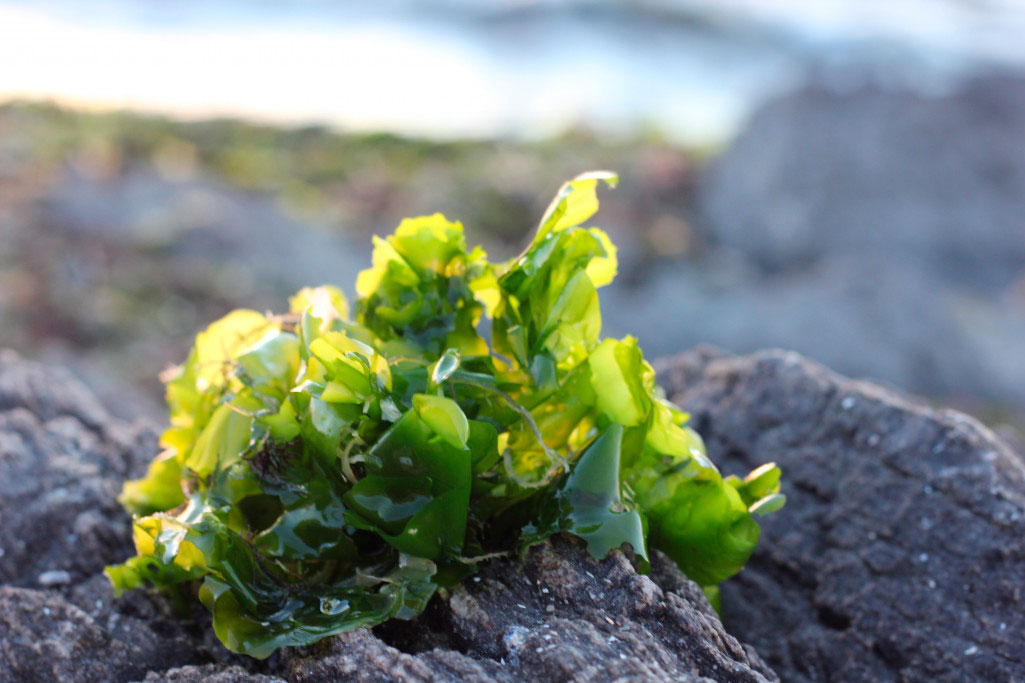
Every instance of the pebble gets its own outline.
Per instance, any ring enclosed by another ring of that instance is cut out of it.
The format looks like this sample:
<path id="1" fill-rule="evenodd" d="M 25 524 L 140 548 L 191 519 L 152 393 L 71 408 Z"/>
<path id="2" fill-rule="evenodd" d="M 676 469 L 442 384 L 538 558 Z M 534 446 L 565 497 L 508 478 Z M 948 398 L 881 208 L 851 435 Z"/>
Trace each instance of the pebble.
<path id="1" fill-rule="evenodd" d="M 65 570 L 49 570 L 41 573 L 38 577 L 39 584 L 44 587 L 51 587 L 61 585 L 65 585 L 71 583 L 72 578 L 69 572 Z"/>
<path id="2" fill-rule="evenodd" d="M 525 644 L 529 631 L 525 627 L 517 625 L 512 625 L 505 633 L 503 637 L 503 641 L 506 648 L 510 654 L 514 654 L 518 650 Z"/>

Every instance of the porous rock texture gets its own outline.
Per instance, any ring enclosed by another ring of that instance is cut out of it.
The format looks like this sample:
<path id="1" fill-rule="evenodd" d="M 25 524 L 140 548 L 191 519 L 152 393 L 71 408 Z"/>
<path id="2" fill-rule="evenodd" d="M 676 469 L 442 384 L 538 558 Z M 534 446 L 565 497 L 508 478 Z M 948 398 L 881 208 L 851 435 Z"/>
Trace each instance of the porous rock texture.
<path id="1" fill-rule="evenodd" d="M 214 640 L 206 611 L 196 604 L 192 619 L 173 614 L 167 599 L 136 591 L 115 600 L 101 569 L 131 555 L 130 523 L 114 500 L 123 479 L 140 474 L 158 448 L 152 427 L 127 425 L 110 417 L 88 392 L 65 373 L 21 360 L 12 352 L 0 351 L 0 681 L 215 681 L 220 683 L 281 681 L 392 680 L 412 681 L 515 680 L 758 681 L 779 680 L 754 652 L 727 634 L 700 591 L 663 557 L 655 555 L 652 578 L 637 574 L 628 558 L 618 551 L 601 563 L 591 558 L 576 540 L 560 537 L 531 551 L 522 565 L 517 558 L 496 559 L 465 585 L 440 594 L 420 619 L 347 634 L 304 648 L 284 649 L 263 662 L 230 654 Z"/>
<path id="2" fill-rule="evenodd" d="M 290 677 L 298 681 L 328 681 L 343 677 L 369 681 L 400 675 L 412 680 L 505 681 L 538 680 L 567 681 L 635 680 L 640 681 L 754 681 L 779 680 L 751 648 L 745 648 L 726 632 L 696 585 L 685 579 L 668 559 L 656 554 L 654 578 L 638 575 L 625 555 L 616 551 L 603 562 L 595 561 L 576 540 L 559 537 L 530 551 L 523 566 L 514 559 L 495 561 L 465 584 L 441 595 L 424 616 L 412 623 L 392 622 L 376 630 L 383 641 L 365 631 L 345 635 L 315 651 L 316 657 L 294 659 L 290 664 Z M 407 655 L 384 642 L 400 646 Z"/>
<path id="3" fill-rule="evenodd" d="M 213 647 L 201 626 L 173 615 L 166 601 L 138 592 L 113 602 L 109 582 L 100 574 L 105 565 L 124 559 L 131 551 L 129 519 L 114 500 L 123 479 L 141 473 L 158 448 L 154 429 L 113 421 L 88 391 L 65 372 L 20 360 L 13 352 L 0 350 L 0 681 L 124 681 L 144 678 L 148 670 L 219 659 L 230 660 L 219 646 Z"/>
<path id="4" fill-rule="evenodd" d="M 1025 681 L 1025 461 L 976 421 L 954 411 L 939 411 L 873 384 L 845 379 L 793 353 L 776 351 L 735 358 L 706 348 L 661 363 L 660 380 L 672 398 L 692 414 L 693 425 L 705 438 L 711 457 L 726 472 L 744 473 L 763 462 L 774 461 L 781 466 L 788 502 L 783 511 L 766 519 L 760 544 L 745 570 L 722 586 L 723 619 L 729 631 L 758 650 L 784 681 L 977 681 Z"/>

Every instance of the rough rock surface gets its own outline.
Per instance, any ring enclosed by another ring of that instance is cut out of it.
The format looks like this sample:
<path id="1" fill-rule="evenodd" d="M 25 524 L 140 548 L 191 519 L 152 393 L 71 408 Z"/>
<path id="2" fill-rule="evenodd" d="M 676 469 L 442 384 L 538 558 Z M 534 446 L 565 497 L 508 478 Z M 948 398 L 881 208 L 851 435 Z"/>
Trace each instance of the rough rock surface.
<path id="1" fill-rule="evenodd" d="M 157 448 L 155 431 L 142 425 L 133 426 L 110 418 L 89 392 L 65 372 L 20 360 L 13 352 L 0 350 L 0 681 L 119 681 L 143 678 L 150 669 L 162 670 L 187 663 L 232 659 L 208 641 L 204 626 L 172 615 L 166 602 L 137 591 L 114 602 L 108 580 L 100 574 L 104 566 L 131 554 L 129 520 L 114 499 L 125 476 L 138 476 Z"/>
<path id="2" fill-rule="evenodd" d="M 157 447 L 152 430 L 115 421 L 69 376 L 0 352 L 0 681 L 210 681 L 437 680 L 674 680 L 755 681 L 778 680 L 754 652 L 726 633 L 701 592 L 663 558 L 656 558 L 655 580 L 638 574 L 619 552 L 599 564 L 573 540 L 560 538 L 531 551 L 522 570 L 516 558 L 493 560 L 477 579 L 440 596 L 420 619 L 352 633 L 306 648 L 282 651 L 263 662 L 231 655 L 214 640 L 205 610 L 197 606 L 194 620 L 172 614 L 167 600 L 136 591 L 114 600 L 101 568 L 131 554 L 129 520 L 112 501 L 123 478 L 138 475 Z"/>
<path id="3" fill-rule="evenodd" d="M 189 666 L 179 667 L 162 672 L 149 672 L 141 683 L 283 683 L 284 679 L 276 676 L 271 676 L 250 673 L 240 666 L 236 665 L 224 667 L 213 665 Z"/>
<path id="4" fill-rule="evenodd" d="M 97 572 L 120 557 L 127 517 L 115 500 L 122 479 L 142 467 L 146 453 L 156 452 L 155 433 L 110 420 L 95 399 L 66 373 L 59 370 L 43 371 L 39 365 L 22 362 L 11 352 L 0 350 L 0 520 L 0 580 L 3 584 L 30 587 L 67 585 Z"/>
<path id="5" fill-rule="evenodd" d="M 309 648 L 315 656 L 294 658 L 289 665 L 290 678 L 299 681 L 327 681 L 345 679 L 368 681 L 385 679 L 475 681 L 506 680 L 598 681 L 613 680 L 660 681 L 761 681 L 777 679 L 752 650 L 746 649 L 726 632 L 698 588 L 684 578 L 670 561 L 658 556 L 655 575 L 666 588 L 646 576 L 638 575 L 625 555 L 614 553 L 603 562 L 597 562 L 574 540 L 558 538 L 529 552 L 523 570 L 515 559 L 493 561 L 473 579 L 443 596 L 413 624 L 392 623 L 376 629 L 376 635 L 365 631 L 344 635 L 322 648 Z"/>
<path id="6" fill-rule="evenodd" d="M 724 621 L 732 634 L 756 647 L 785 681 L 860 680 L 1025 681 L 1025 461 L 974 420 L 954 411 L 937 411 L 871 384 L 845 379 L 790 352 L 766 352 L 744 357 L 729 357 L 710 350 L 687 353 L 661 365 L 661 379 L 672 398 L 690 411 L 712 457 L 725 471 L 744 472 L 765 461 L 781 465 L 789 504 L 764 523 L 761 544 L 746 569 L 723 586 Z"/>

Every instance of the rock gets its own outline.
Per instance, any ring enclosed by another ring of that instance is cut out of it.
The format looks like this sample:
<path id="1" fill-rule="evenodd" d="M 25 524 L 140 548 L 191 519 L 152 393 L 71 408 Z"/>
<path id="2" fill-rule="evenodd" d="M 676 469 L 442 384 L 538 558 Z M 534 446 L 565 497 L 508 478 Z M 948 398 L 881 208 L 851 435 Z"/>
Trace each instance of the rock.
<path id="1" fill-rule="evenodd" d="M 129 520 L 115 500 L 122 480 L 129 476 L 138 476 L 157 446 L 154 430 L 113 421 L 85 388 L 62 371 L 19 360 L 12 352 L 0 350 L 0 520 L 0 583 L 27 587 L 63 585 L 94 574 L 131 551 L 130 536 L 125 535 Z"/>
<path id="2" fill-rule="evenodd" d="M 238 665 L 224 667 L 216 665 L 210 665 L 200 666 L 190 665 L 172 669 L 162 672 L 149 672 L 141 683 L 284 683 L 284 679 L 278 677 L 250 673 Z"/>
<path id="3" fill-rule="evenodd" d="M 362 629 L 351 633 L 341 634 L 327 643 L 326 647 L 314 649 L 316 653 L 312 656 L 296 658 L 290 663 L 289 672 L 291 680 L 302 682 L 345 680 L 362 681 L 417 681 L 450 680 L 475 681 L 510 680 L 497 662 L 491 662 L 488 667 L 472 658 L 452 650 L 434 650 L 421 657 L 408 654 L 388 645 L 368 630 Z"/>
<path id="4" fill-rule="evenodd" d="M 70 573 L 64 570 L 50 570 L 42 573 L 38 576 L 38 581 L 41 586 L 47 588 L 71 583 L 72 578 Z"/>
<path id="5" fill-rule="evenodd" d="M 132 555 L 130 521 L 115 500 L 123 479 L 140 474 L 157 449 L 155 430 L 144 424 L 130 425 L 110 417 L 83 386 L 61 370 L 21 360 L 12 351 L 0 350 L 0 619 L 0 681 L 120 681 L 142 679 L 147 672 L 195 662 L 232 661 L 223 648 L 211 649 L 204 636 L 210 630 L 203 611 L 198 611 L 200 623 L 173 613 L 168 600 L 136 591 L 115 600 L 102 568 Z"/>
<path id="6" fill-rule="evenodd" d="M 701 680 L 748 681 L 786 680 L 1020 680 L 1025 676 L 1025 596 L 1020 569 L 1025 563 L 1025 461 L 974 420 L 953 411 L 940 412 L 871 384 L 844 379 L 792 353 L 767 352 L 741 359 L 699 350 L 662 366 L 662 382 L 687 410 L 725 471 L 743 472 L 771 459 L 783 466 L 789 504 L 764 522 L 763 540 L 746 570 L 722 586 L 727 633 L 697 587 L 656 551 L 651 576 L 638 575 L 622 552 L 598 563 L 573 539 L 559 537 L 530 551 L 523 565 L 515 558 L 493 560 L 475 577 L 439 595 L 416 621 L 387 624 L 279 653 L 262 662 L 230 654 L 214 640 L 207 613 L 195 604 L 193 617 L 174 614 L 167 599 L 137 590 L 115 600 L 101 567 L 131 554 L 129 522 L 112 501 L 122 478 L 137 474 L 157 448 L 152 430 L 114 420 L 67 374 L 0 353 L 0 681 L 107 680 L 319 681 L 324 680 Z"/>
<path id="7" fill-rule="evenodd" d="M 290 663 L 290 676 L 297 681 L 361 680 L 454 681 L 526 680 L 753 681 L 778 680 L 760 659 L 727 634 L 697 586 L 686 580 L 669 560 L 656 554 L 656 574 L 667 588 L 663 589 L 647 576 L 638 575 L 625 555 L 616 551 L 603 562 L 595 561 L 578 542 L 561 536 L 530 551 L 523 569 L 515 558 L 492 561 L 478 575 L 447 593 L 414 623 L 393 622 L 377 628 L 374 635 L 365 631 L 341 636 L 314 657 L 297 658 Z"/>
<path id="8" fill-rule="evenodd" d="M 158 420 L 162 414 L 162 387 L 155 377 L 163 367 L 180 361 L 197 331 L 238 306 L 262 311 L 287 309 L 287 298 L 303 286 L 330 283 L 350 288 L 358 271 L 370 262 L 369 238 L 359 244 L 329 228 L 289 216 L 271 197 L 239 190 L 210 176 L 168 177 L 149 163 L 136 163 L 110 174 L 89 172 L 72 164 L 55 174 L 40 199 L 22 204 L 4 226 L 11 234 L 0 237 L 0 282 L 11 283 L 0 291 L 0 310 L 9 322 L 0 329 L 0 345 L 17 347 L 37 360 L 56 361 L 70 369 L 119 412 Z"/>
<path id="9" fill-rule="evenodd" d="M 144 671 L 133 647 L 120 647 L 93 619 L 55 593 L 0 586 L 0 681 L 62 681 L 67 680 L 100 681 L 126 680 Z"/>
<path id="10" fill-rule="evenodd" d="M 732 634 L 755 647 L 785 681 L 855 680 L 1024 680 L 1025 672 L 1025 461 L 976 421 L 955 411 L 939 411 L 871 384 L 845 379 L 791 352 L 767 352 L 736 358 L 708 350 L 688 353 L 660 366 L 660 379 L 671 397 L 692 414 L 694 427 L 704 436 L 711 456 L 727 472 L 742 473 L 765 461 L 775 461 L 782 467 L 788 506 L 762 523 L 763 537 L 748 567 L 722 587 L 724 621 Z"/>
<path id="11" fill-rule="evenodd" d="M 1019 313 L 1010 300 L 1004 306 L 962 293 L 945 284 L 923 279 L 917 274 L 885 262 L 837 258 L 800 273 L 766 276 L 745 262 L 708 256 L 707 260 L 652 269 L 648 282 L 635 290 L 613 290 L 601 293 L 606 335 L 619 336 L 636 331 L 646 354 L 657 356 L 708 342 L 741 354 L 767 347 L 793 348 L 847 374 L 879 380 L 933 397 L 943 397 L 966 407 L 986 407 L 998 401 L 1025 414 L 1025 356 L 1017 351 L 1017 345 L 1025 336 L 1025 305 Z"/>
<path id="12" fill-rule="evenodd" d="M 671 260 L 649 268 L 633 289 L 610 287 L 601 293 L 608 334 L 636 334 L 649 355 L 663 355 L 707 341 L 739 354 L 773 346 L 797 350 L 842 373 L 887 382 L 986 416 L 1010 415 L 1025 426 L 1025 237 L 1025 78 L 991 77 L 974 80 L 950 95 L 935 98 L 873 87 L 842 94 L 811 87 L 771 102 L 752 117 L 736 140 L 703 171 L 696 191 L 693 224 L 703 246 L 685 259 Z"/>
<path id="13" fill-rule="evenodd" d="M 193 603 L 193 616 L 175 614 L 168 599 L 136 590 L 114 600 L 102 567 L 131 555 L 130 522 L 113 500 L 124 477 L 138 475 L 157 449 L 154 431 L 144 425 L 130 426 L 110 417 L 81 386 L 65 374 L 0 350 L 0 595 L 0 681 L 229 681 L 320 680 L 505 680 L 550 679 L 585 681 L 610 679 L 756 681 L 779 680 L 754 652 L 726 633 L 701 592 L 666 559 L 655 554 L 653 578 L 637 574 L 622 552 L 598 563 L 574 540 L 559 538 L 531 550 L 523 567 L 517 558 L 494 559 L 474 580 L 437 596 L 425 614 L 413 622 L 396 622 L 330 639 L 311 647 L 281 651 L 263 662 L 231 654 L 215 641 L 206 609 Z"/>
<path id="14" fill-rule="evenodd" d="M 1025 77 L 992 76 L 974 79 L 947 97 L 926 97 L 908 92 L 866 88 L 843 94 L 812 86 L 771 103 L 758 112 L 702 181 L 698 196 L 706 237 L 740 251 L 769 271 L 804 270 L 808 264 L 832 255 L 881 256 L 905 268 L 929 272 L 943 279 L 986 291 L 1003 291 L 1025 270 L 1025 233 L 1021 230 L 1025 208 Z"/>

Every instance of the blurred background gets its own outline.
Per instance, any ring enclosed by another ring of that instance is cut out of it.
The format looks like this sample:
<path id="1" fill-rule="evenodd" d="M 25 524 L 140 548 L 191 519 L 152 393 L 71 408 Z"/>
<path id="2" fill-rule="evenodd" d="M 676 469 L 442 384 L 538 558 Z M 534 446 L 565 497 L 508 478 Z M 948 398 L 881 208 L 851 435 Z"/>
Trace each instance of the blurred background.
<path id="1" fill-rule="evenodd" d="M 606 335 L 636 334 L 650 359 L 708 342 L 739 353 L 773 345 L 796 349 L 847 375 L 870 378 L 974 413 L 1013 439 L 1025 422 L 1025 0 L 449 0 L 305 1 L 0 0 L 0 342 L 30 357 L 66 364 L 96 389 L 114 413 L 162 419 L 160 369 L 184 358 L 195 331 L 236 306 L 281 310 L 289 293 L 306 284 L 337 283 L 351 294 L 355 274 L 369 263 L 370 235 L 389 233 L 403 216 L 442 211 L 499 259 L 518 253 L 560 182 L 582 171 L 605 167 L 621 173 L 620 188 L 604 194 L 598 220 L 620 246 L 620 276 L 602 295 Z"/>

